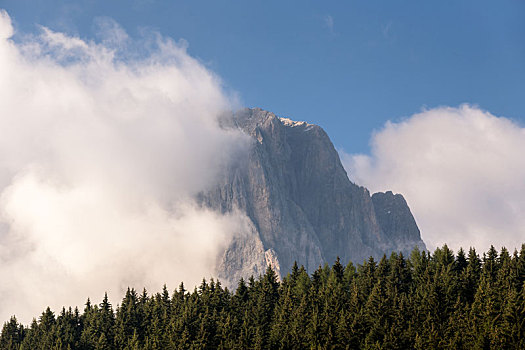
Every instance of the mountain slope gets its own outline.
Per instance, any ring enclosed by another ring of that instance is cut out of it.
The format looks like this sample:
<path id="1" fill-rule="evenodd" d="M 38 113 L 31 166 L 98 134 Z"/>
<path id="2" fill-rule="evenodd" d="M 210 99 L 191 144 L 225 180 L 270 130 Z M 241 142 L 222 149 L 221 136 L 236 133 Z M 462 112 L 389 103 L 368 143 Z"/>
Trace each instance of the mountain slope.
<path id="1" fill-rule="evenodd" d="M 371 196 L 366 188 L 355 185 L 350 181 L 340 161 L 338 154 L 326 133 L 319 126 L 277 117 L 272 113 L 259 109 L 244 109 L 233 116 L 231 123 L 252 137 L 253 144 L 247 157 L 240 160 L 228 170 L 215 188 L 201 196 L 202 205 L 224 212 L 238 210 L 246 214 L 250 221 L 250 233 L 235 238 L 218 263 L 219 277 L 230 280 L 264 272 L 266 265 L 271 264 L 285 274 L 296 260 L 310 272 L 326 262 L 331 263 L 339 256 L 343 262 L 351 261 L 360 263 L 371 255 L 377 257 L 394 250 L 409 251 L 415 246 L 425 247 L 409 208 L 401 195 L 394 195 L 390 192 Z"/>

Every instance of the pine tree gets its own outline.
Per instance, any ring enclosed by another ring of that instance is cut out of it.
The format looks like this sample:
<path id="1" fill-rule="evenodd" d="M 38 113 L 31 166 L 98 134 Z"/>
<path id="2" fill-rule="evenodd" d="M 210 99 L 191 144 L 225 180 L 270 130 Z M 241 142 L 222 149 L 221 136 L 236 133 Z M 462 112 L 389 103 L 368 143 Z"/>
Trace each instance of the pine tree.
<path id="1" fill-rule="evenodd" d="M 139 350 L 141 349 L 139 340 L 138 333 L 135 331 L 134 330 L 133 336 L 129 339 L 128 343 L 124 349 L 127 350 Z"/>
<path id="2" fill-rule="evenodd" d="M 467 267 L 468 264 L 466 256 L 464 251 L 463 248 L 460 248 L 456 257 L 455 263 L 454 265 L 454 269 L 457 274 L 461 274 Z"/>
<path id="3" fill-rule="evenodd" d="M 279 284 L 277 281 L 277 276 L 274 270 L 269 266 L 266 271 L 261 280 L 256 294 L 257 300 L 255 312 L 256 317 L 255 332 L 255 345 L 265 348 L 269 345 L 269 335 L 273 318 L 274 309 L 279 296 L 278 293 Z"/>
<path id="4" fill-rule="evenodd" d="M 128 288 L 125 296 L 119 308 L 117 309 L 115 323 L 115 345 L 119 348 L 123 348 L 128 344 L 128 339 L 132 337 L 134 333 L 137 333 L 139 337 L 139 342 L 143 340 L 143 329 L 141 329 L 142 321 L 142 315 L 140 315 L 138 306 L 139 298 L 135 290 Z"/>
<path id="5" fill-rule="evenodd" d="M 8 322 L 4 323 L 1 333 L 0 338 L 0 350 L 15 350 L 19 348 L 23 340 L 25 335 L 25 331 L 23 325 L 19 324 L 15 316 L 12 316 Z"/>
<path id="6" fill-rule="evenodd" d="M 111 348 L 110 344 L 105 334 L 105 333 L 102 332 L 98 340 L 97 341 L 95 346 L 95 350 L 110 350 Z"/>
<path id="7" fill-rule="evenodd" d="M 31 324 L 29 328 L 26 330 L 26 334 L 20 348 L 22 350 L 27 350 L 38 349 L 40 340 L 38 337 L 38 323 L 36 319 L 33 319 Z"/>
<path id="8" fill-rule="evenodd" d="M 43 349 L 51 349 L 54 345 L 57 339 L 56 334 L 55 326 L 56 322 L 55 315 L 48 306 L 39 319 L 37 334 L 38 334 L 39 345 L 38 348 Z"/>
<path id="9" fill-rule="evenodd" d="M 474 299 L 478 286 L 481 274 L 481 261 L 479 257 L 474 248 L 470 248 L 468 256 L 468 263 L 466 268 L 459 276 L 459 285 L 460 295 L 464 301 L 470 304 L 474 301 Z"/>
<path id="10" fill-rule="evenodd" d="M 502 335 L 501 348 L 514 349 L 523 349 L 525 346 L 525 305 L 523 302 L 523 293 L 517 292 L 513 289 L 510 289 L 505 297 L 505 305 L 502 316 L 503 317 L 501 329 L 503 334 Z"/>
<path id="11" fill-rule="evenodd" d="M 115 321 L 114 314 L 111 303 L 110 304 L 107 294 L 105 292 L 103 300 L 100 304 L 99 311 L 97 315 L 97 319 L 98 327 L 100 331 L 101 335 L 104 335 L 105 341 L 108 345 L 113 344 L 114 340 L 114 333 Z"/>
<path id="12" fill-rule="evenodd" d="M 369 331 L 365 338 L 365 346 L 374 346 L 383 342 L 387 331 L 389 330 L 390 312 L 392 311 L 390 308 L 385 291 L 384 283 L 384 279 L 379 279 L 373 288 L 363 310 L 363 316 L 366 326 Z"/>
<path id="13" fill-rule="evenodd" d="M 81 329 L 81 322 L 79 313 L 77 308 L 73 313 L 71 307 L 66 311 L 64 307 L 62 311 L 56 320 L 56 331 L 58 339 L 60 342 L 57 347 L 65 349 L 68 347 L 74 348 L 78 348 L 80 343 Z"/>

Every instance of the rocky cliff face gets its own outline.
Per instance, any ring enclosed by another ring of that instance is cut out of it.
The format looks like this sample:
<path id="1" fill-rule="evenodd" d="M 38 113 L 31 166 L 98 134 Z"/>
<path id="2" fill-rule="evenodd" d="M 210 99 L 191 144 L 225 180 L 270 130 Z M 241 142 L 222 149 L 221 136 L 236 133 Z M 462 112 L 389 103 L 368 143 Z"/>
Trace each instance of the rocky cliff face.
<path id="1" fill-rule="evenodd" d="M 326 262 L 332 264 L 338 255 L 343 262 L 353 261 L 360 264 L 371 255 L 376 257 L 396 251 L 408 252 L 416 246 L 424 248 L 417 226 L 403 197 L 389 192 L 371 196 L 367 189 L 351 183 L 327 134 L 319 126 L 278 117 L 271 113 L 260 109 L 246 109 L 237 113 L 230 122 L 252 137 L 253 143 L 248 156 L 233 164 L 215 188 L 200 197 L 202 204 L 211 208 L 225 212 L 235 210 L 245 213 L 249 219 L 249 232 L 234 239 L 218 262 L 218 274 L 221 279 L 235 281 L 242 277 L 263 273 L 268 263 L 280 270 L 281 275 L 286 273 L 296 261 L 310 272 Z"/>
<path id="2" fill-rule="evenodd" d="M 421 242 L 420 232 L 409 208 L 404 198 L 401 194 L 393 194 L 390 190 L 385 193 L 380 192 L 372 195 L 372 200 L 374 207 L 377 221 L 385 237 L 390 243 L 394 251 L 409 252 L 414 248 L 414 242 Z M 417 246 L 421 248 L 425 247 L 421 245 Z"/>

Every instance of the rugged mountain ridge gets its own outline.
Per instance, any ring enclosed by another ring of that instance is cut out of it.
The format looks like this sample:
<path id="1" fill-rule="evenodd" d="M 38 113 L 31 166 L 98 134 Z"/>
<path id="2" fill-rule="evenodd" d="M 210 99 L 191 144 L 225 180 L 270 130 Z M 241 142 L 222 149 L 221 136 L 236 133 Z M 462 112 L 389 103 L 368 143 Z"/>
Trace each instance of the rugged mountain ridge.
<path id="1" fill-rule="evenodd" d="M 415 247 L 425 248 L 414 219 L 403 197 L 391 192 L 370 195 L 368 190 L 351 182 L 340 161 L 338 154 L 328 136 L 320 126 L 278 117 L 272 113 L 257 108 L 240 110 L 230 119 L 231 126 L 240 128 L 254 140 L 248 155 L 231 166 L 215 188 L 200 196 L 202 205 L 224 212 L 239 210 L 248 217 L 249 232 L 242 236 L 235 237 L 218 262 L 218 275 L 221 279 L 234 281 L 242 277 L 261 274 L 269 263 L 282 274 L 286 273 L 296 261 L 310 272 L 326 262 L 331 263 L 339 256 L 343 262 L 353 261 L 359 263 L 370 256 L 378 257 L 393 251 L 402 251 L 407 253 Z"/>

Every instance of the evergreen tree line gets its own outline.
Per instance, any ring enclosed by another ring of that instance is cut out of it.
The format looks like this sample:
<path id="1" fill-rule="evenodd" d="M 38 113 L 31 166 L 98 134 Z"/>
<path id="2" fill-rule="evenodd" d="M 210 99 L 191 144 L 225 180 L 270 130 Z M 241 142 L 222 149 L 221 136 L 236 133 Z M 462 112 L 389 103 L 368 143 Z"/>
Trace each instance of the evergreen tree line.
<path id="1" fill-rule="evenodd" d="M 311 275 L 295 264 L 291 272 L 281 282 L 270 267 L 263 276 L 245 281 L 241 279 L 235 292 L 222 287 L 219 281 L 204 281 L 190 293 L 182 285 L 170 295 L 166 287 L 155 295 L 128 289 L 120 305 L 113 308 L 106 295 L 98 306 L 88 299 L 82 312 L 77 309 L 62 309 L 57 315 L 48 308 L 26 328 L 13 317 L 4 324 L 0 337 L 0 349 L 130 349 L 413 349 L 525 349 L 525 245 L 512 255 L 504 248 L 499 253 L 492 247 L 480 257 L 473 248 L 466 254 L 462 249 L 455 255 L 446 245 L 432 253 L 414 250 L 408 259 L 394 252 L 388 259 L 385 255 L 378 263 L 372 258 L 357 267 L 350 262 L 345 268 L 338 259 L 333 266 L 320 267 Z"/>

